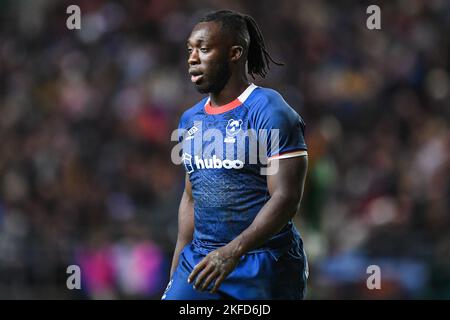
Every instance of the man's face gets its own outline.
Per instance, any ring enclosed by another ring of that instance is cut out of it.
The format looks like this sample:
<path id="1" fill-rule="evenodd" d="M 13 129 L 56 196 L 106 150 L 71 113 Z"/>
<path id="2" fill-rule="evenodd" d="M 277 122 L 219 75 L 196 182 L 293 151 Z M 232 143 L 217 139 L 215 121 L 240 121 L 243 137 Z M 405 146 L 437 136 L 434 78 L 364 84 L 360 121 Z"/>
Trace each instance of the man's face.
<path id="1" fill-rule="evenodd" d="M 195 85 L 197 89 L 200 93 L 217 93 L 221 91 L 229 80 L 231 73 L 228 59 L 229 47 L 229 38 L 222 32 L 220 23 L 212 22 L 202 22 L 195 26 L 188 40 L 187 44 L 189 55 L 188 61 L 191 80 Z"/>

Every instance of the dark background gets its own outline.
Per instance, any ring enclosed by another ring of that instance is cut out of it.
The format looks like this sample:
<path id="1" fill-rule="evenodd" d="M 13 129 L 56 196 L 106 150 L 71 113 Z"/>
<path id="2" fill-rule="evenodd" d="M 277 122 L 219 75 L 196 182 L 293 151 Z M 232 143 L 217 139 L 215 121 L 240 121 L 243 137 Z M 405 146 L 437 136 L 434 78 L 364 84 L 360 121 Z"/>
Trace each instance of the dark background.
<path id="1" fill-rule="evenodd" d="M 0 298 L 15 299 L 121 299 L 138 298 L 159 299 L 166 284 L 177 231 L 177 209 L 184 183 L 184 168 L 172 164 L 170 135 L 177 126 L 180 113 L 202 98 L 190 83 L 187 68 L 186 40 L 197 19 L 210 10 L 230 8 L 252 15 L 258 21 L 273 57 L 286 63 L 284 67 L 273 67 L 266 80 L 256 79 L 255 84 L 277 89 L 305 120 L 310 163 L 304 198 L 295 222 L 304 238 L 310 265 L 308 299 L 381 299 L 450 298 L 450 145 L 449 116 L 450 111 L 449 56 L 450 2 L 442 0 L 366 2 L 362 1 L 161 1 L 103 1 L 1 0 L 0 5 Z M 82 274 L 82 290 L 67 290 L 66 285 L 66 267 L 79 264 Z M 381 30 L 368 30 L 366 7 L 377 3 L 381 9 Z M 81 9 L 81 30 L 68 30 L 66 7 L 76 3 Z M 381 290 L 368 290 L 366 268 L 374 264 L 381 267 Z"/>

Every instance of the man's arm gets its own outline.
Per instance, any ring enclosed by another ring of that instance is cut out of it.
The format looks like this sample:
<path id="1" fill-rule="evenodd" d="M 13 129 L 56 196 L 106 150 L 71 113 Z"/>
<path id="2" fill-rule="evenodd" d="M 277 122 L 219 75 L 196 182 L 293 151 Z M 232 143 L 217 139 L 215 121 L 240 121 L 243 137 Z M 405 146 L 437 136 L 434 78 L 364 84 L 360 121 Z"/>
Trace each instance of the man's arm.
<path id="1" fill-rule="evenodd" d="M 182 196 L 179 207 L 178 218 L 178 232 L 177 241 L 173 257 L 172 262 L 170 273 L 171 278 L 178 264 L 179 255 L 182 250 L 188 243 L 192 241 L 193 237 L 194 227 L 194 213 L 192 192 L 190 180 L 188 175 L 186 173 L 185 184 L 185 189 Z"/>
<path id="2" fill-rule="evenodd" d="M 208 254 L 194 269 L 190 275 L 188 281 L 191 282 L 196 278 L 194 287 L 202 290 L 206 289 L 211 282 L 216 280 L 212 292 L 215 292 L 226 277 L 237 265 L 241 256 L 263 244 L 274 235 L 280 231 L 297 212 L 302 197 L 308 164 L 308 160 L 306 156 L 276 160 L 274 161 L 279 161 L 279 167 L 276 173 L 267 177 L 268 188 L 271 195 L 270 199 L 263 207 L 255 218 L 251 225 L 246 229 L 236 238 L 226 245 Z"/>

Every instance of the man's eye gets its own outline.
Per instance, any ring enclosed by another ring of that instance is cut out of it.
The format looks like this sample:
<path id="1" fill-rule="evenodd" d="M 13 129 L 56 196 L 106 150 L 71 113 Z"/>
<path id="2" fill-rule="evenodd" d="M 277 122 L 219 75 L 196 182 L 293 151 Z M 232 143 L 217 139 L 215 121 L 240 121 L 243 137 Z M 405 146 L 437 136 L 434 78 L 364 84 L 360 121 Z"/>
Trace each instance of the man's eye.
<path id="1" fill-rule="evenodd" d="M 192 53 L 193 49 L 192 51 L 192 48 L 188 48 L 188 52 L 189 54 Z"/>
<path id="2" fill-rule="evenodd" d="M 200 48 L 201 52 L 205 53 L 209 51 L 208 50 L 207 48 L 201 48 L 201 50 Z"/>

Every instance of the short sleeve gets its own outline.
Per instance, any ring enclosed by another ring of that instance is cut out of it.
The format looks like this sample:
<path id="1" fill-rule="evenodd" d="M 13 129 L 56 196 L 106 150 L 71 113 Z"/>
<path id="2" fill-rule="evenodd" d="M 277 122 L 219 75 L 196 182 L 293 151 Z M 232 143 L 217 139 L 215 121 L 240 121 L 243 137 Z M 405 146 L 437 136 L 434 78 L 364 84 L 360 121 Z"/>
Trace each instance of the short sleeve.
<path id="1" fill-rule="evenodd" d="M 180 119 L 177 130 L 178 137 L 178 141 L 181 143 L 184 139 L 186 134 L 188 133 L 187 131 L 189 130 L 188 125 L 188 117 L 187 112 L 184 112 Z"/>
<path id="2" fill-rule="evenodd" d="M 178 142 L 182 142 L 185 131 L 185 127 L 184 123 L 181 118 L 179 122 L 179 124 L 177 130 L 178 138 Z"/>
<path id="3" fill-rule="evenodd" d="M 255 127 L 258 132 L 260 141 L 263 140 L 267 148 L 267 156 L 269 159 L 278 158 L 287 158 L 297 156 L 302 156 L 307 154 L 307 146 L 305 140 L 305 123 L 299 114 L 287 104 L 281 96 L 277 93 L 269 97 L 257 110 Z"/>

